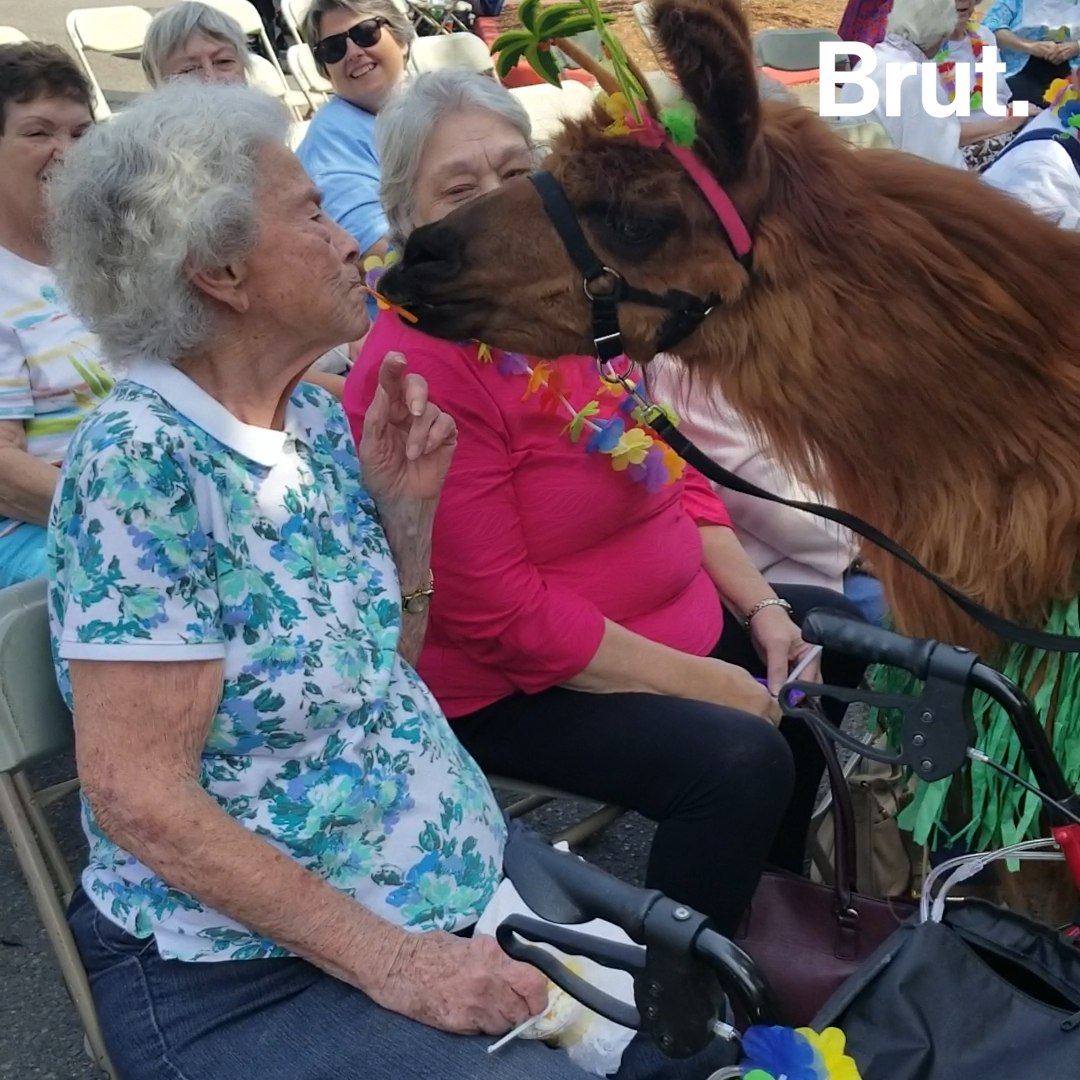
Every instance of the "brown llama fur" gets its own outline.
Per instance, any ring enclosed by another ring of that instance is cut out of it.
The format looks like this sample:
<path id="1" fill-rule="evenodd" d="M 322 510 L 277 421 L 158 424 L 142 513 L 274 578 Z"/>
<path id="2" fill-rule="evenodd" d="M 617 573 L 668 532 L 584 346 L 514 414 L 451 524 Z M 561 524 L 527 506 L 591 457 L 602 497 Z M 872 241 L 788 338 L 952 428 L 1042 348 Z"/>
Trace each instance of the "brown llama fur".
<path id="1" fill-rule="evenodd" d="M 754 239 L 754 266 L 748 275 L 734 260 L 711 212 L 670 155 L 600 133 L 605 117 L 570 125 L 544 165 L 561 181 L 598 253 L 637 287 L 658 291 L 677 287 L 701 296 L 719 292 L 726 301 L 675 350 L 701 380 L 715 383 L 796 473 L 832 491 L 836 504 L 872 522 L 957 586 L 999 614 L 1039 626 L 1050 600 L 1074 596 L 1080 535 L 1080 462 L 1074 430 L 1080 415 L 1080 365 L 1071 353 L 1080 337 L 1080 307 L 1070 283 L 1080 264 L 1080 236 L 1052 226 L 973 176 L 894 151 L 852 150 L 812 113 L 797 106 L 759 101 L 745 21 L 737 0 L 657 0 L 653 21 L 664 52 L 699 114 L 697 152 L 727 187 Z M 421 326 L 445 337 L 472 337 L 539 356 L 592 352 L 589 313 L 580 282 L 532 187 L 523 179 L 456 211 L 434 229 L 458 260 L 454 273 L 437 278 L 408 245 L 402 265 L 383 280 L 393 299 L 433 304 Z M 924 579 L 869 549 L 901 630 L 968 644 L 993 657 L 997 645 Z M 651 358 L 663 313 L 625 304 L 620 312 L 628 353 L 643 362 Z M 663 221 L 667 230 L 661 242 L 637 255 L 612 234 L 626 223 Z M 519 256 L 507 256 L 508 236 Z"/>

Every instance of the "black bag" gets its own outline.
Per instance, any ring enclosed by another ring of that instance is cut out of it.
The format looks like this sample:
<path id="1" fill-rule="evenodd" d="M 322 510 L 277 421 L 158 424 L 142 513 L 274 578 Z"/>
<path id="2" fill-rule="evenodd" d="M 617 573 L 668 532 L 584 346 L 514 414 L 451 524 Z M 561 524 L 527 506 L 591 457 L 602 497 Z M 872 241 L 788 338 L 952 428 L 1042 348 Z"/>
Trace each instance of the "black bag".
<path id="1" fill-rule="evenodd" d="M 891 936 L 824 1005 L 810 1026 L 819 1031 L 831 1025 L 846 1034 L 846 1052 L 857 1062 L 863 1080 L 1069 1080 L 1080 1076 L 1080 950 L 1064 934 L 977 899 L 947 904 L 942 922 L 918 923 L 918 914 Z"/>

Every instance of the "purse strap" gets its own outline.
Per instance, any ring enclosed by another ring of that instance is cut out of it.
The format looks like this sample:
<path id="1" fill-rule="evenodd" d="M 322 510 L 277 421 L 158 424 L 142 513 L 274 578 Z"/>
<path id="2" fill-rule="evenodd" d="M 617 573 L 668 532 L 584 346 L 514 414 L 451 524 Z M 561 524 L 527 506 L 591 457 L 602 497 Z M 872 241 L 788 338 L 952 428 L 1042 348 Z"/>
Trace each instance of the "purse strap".
<path id="1" fill-rule="evenodd" d="M 837 915 L 854 911 L 852 898 L 857 890 L 857 850 L 854 811 L 849 786 L 833 742 L 823 734 L 818 725 L 828 722 L 821 711 L 819 702 L 815 702 L 812 706 L 817 715 L 816 719 L 807 718 L 806 722 L 824 757 L 831 793 L 831 810 L 834 822 L 834 864 L 833 887 Z"/>

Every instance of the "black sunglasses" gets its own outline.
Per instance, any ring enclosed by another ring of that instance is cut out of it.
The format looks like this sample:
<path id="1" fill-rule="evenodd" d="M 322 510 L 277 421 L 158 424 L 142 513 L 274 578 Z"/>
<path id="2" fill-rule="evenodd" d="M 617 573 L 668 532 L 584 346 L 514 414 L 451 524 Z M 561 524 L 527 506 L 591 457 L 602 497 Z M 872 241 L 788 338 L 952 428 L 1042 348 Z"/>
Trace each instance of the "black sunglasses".
<path id="1" fill-rule="evenodd" d="M 388 25 L 387 20 L 381 17 L 376 17 L 359 22 L 347 31 L 329 36 L 320 40 L 313 49 L 314 58 L 323 65 L 335 64 L 345 57 L 347 50 L 347 42 L 350 38 L 358 47 L 369 48 L 380 42 L 383 25 Z"/>

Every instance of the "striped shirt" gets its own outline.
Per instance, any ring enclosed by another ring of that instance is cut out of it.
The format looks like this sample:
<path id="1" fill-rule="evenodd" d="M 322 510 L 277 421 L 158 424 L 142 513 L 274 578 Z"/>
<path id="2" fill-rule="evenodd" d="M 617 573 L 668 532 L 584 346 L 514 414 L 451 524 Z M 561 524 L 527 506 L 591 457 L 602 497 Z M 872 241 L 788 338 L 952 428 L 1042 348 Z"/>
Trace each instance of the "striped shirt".
<path id="1" fill-rule="evenodd" d="M 50 269 L 26 260 L 0 246 L 0 420 L 20 420 L 24 423 L 27 451 L 32 457 L 56 465 L 62 461 L 71 437 L 79 423 L 111 387 L 111 380 L 101 365 L 97 340 L 68 309 Z M 21 523 L 0 514 L 0 537 L 8 534 Z"/>

